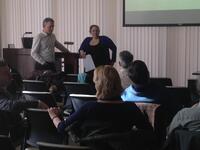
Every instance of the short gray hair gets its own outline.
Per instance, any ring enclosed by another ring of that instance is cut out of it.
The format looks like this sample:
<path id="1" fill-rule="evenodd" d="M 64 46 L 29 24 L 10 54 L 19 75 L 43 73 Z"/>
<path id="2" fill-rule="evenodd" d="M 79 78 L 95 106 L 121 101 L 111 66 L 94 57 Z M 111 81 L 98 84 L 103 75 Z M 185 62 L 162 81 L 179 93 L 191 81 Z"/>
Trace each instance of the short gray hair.
<path id="1" fill-rule="evenodd" d="M 47 22 L 51 22 L 54 23 L 54 20 L 52 18 L 48 17 L 44 19 L 43 22 L 43 28 L 45 26 Z"/>
<path id="2" fill-rule="evenodd" d="M 133 60 L 133 56 L 129 51 L 125 50 L 119 53 L 120 62 L 120 65 L 124 68 L 128 68 L 128 67 Z"/>

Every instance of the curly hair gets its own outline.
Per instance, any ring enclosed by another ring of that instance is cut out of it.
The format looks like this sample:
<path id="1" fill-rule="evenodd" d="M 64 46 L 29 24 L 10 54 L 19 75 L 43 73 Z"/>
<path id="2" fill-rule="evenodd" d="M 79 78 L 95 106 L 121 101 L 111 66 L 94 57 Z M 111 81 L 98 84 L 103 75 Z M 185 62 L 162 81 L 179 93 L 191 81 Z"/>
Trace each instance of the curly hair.
<path id="1" fill-rule="evenodd" d="M 100 66 L 96 68 L 94 72 L 94 76 L 93 80 L 95 84 L 95 87 L 97 91 L 96 93 L 97 99 L 105 100 L 109 100 L 113 98 L 118 97 L 121 95 L 122 90 L 121 81 L 118 73 L 116 69 L 113 67 L 109 65 L 104 65 L 106 66 Z"/>

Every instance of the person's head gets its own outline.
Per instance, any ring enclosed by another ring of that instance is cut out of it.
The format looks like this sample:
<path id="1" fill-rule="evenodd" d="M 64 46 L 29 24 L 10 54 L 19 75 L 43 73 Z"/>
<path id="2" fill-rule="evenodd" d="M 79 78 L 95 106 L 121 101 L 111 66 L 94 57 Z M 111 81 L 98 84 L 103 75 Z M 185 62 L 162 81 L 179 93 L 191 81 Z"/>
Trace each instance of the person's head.
<path id="1" fill-rule="evenodd" d="M 132 62 L 128 68 L 128 75 L 131 80 L 132 80 L 135 85 L 143 85 L 141 86 L 148 84 L 149 82 L 150 75 L 148 69 L 146 65 L 143 61 L 139 60 L 134 60 L 136 61 Z"/>
<path id="2" fill-rule="evenodd" d="M 109 100 L 113 98 L 118 97 L 121 95 L 122 90 L 121 81 L 118 73 L 114 67 L 107 65 L 103 66 L 100 66 L 95 69 L 94 74 L 93 80 L 95 84 L 96 92 L 97 99 L 104 100 Z"/>
<path id="3" fill-rule="evenodd" d="M 53 32 L 54 28 L 54 20 L 51 18 L 45 18 L 43 21 L 43 32 L 48 33 L 46 34 L 51 34 Z"/>
<path id="4" fill-rule="evenodd" d="M 10 83 L 7 87 L 7 89 L 10 93 L 11 94 L 14 96 L 14 95 L 17 96 L 17 95 L 22 94 L 23 86 L 23 81 L 21 76 L 18 71 L 12 68 L 10 68 L 10 70 L 12 77 L 12 81 Z"/>
<path id="5" fill-rule="evenodd" d="M 9 85 L 12 80 L 12 76 L 10 72 L 10 70 L 7 63 L 2 59 L 0 59 L 0 86 L 1 88 L 5 88 Z"/>
<path id="6" fill-rule="evenodd" d="M 98 25 L 91 25 L 89 29 L 89 31 L 93 38 L 94 37 L 98 37 L 100 32 L 100 29 Z"/>
<path id="7" fill-rule="evenodd" d="M 130 52 L 125 50 L 125 51 L 120 52 L 119 55 L 119 65 L 123 68 L 128 68 L 128 67 L 133 60 L 133 56 Z"/>

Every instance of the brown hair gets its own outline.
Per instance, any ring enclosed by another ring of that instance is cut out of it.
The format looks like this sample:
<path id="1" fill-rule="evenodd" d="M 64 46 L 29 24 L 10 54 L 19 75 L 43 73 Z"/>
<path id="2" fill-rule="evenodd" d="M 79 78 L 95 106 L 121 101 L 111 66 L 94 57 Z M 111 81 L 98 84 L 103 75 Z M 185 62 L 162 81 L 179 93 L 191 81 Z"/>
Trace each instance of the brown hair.
<path id="1" fill-rule="evenodd" d="M 94 24 L 90 26 L 89 31 L 90 33 L 92 29 L 94 27 L 96 27 L 100 32 L 100 29 L 98 25 L 97 25 Z"/>
<path id="2" fill-rule="evenodd" d="M 113 98 L 118 97 L 121 95 L 122 90 L 121 81 L 118 73 L 114 67 L 107 65 L 103 66 L 101 66 L 96 68 L 94 72 L 94 76 L 93 80 L 95 84 L 95 87 L 97 91 L 96 93 L 97 99 L 104 100 L 109 100 Z"/>

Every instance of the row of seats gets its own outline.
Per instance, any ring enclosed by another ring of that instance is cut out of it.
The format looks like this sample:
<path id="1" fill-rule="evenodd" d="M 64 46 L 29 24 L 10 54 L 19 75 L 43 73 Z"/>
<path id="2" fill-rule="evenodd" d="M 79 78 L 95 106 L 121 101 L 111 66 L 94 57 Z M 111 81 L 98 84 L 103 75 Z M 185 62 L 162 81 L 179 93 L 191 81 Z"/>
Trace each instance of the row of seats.
<path id="1" fill-rule="evenodd" d="M 57 131 L 53 125 L 51 120 L 48 115 L 47 111 L 42 110 L 29 109 L 27 112 L 28 123 L 29 123 L 26 134 L 25 139 L 24 148 L 28 144 L 34 146 L 38 146 L 37 143 L 38 141 L 54 143 L 60 144 L 67 143 L 66 139 L 64 139 L 68 137 L 59 137 Z M 66 88 L 70 95 L 69 97 L 72 98 L 72 103 L 74 110 L 78 110 L 83 103 L 88 101 L 89 100 L 96 100 L 96 97 L 93 95 L 84 96 L 82 95 L 73 95 L 73 93 L 78 94 L 94 94 L 94 91 L 91 92 L 91 88 L 88 84 L 84 83 L 72 82 L 64 82 L 64 84 Z M 48 89 L 44 90 L 45 84 L 43 81 L 35 81 L 25 80 L 23 81 L 24 85 L 24 90 L 31 90 L 29 91 L 23 91 L 23 94 L 26 94 L 31 95 L 43 101 L 49 105 L 50 106 L 55 106 L 55 100 L 49 92 L 44 92 Z M 190 106 L 190 94 L 188 88 L 184 87 L 167 87 L 169 93 L 171 93 L 173 98 L 169 100 L 174 102 L 172 103 L 177 103 L 180 107 L 180 108 Z M 165 82 L 160 83 L 160 85 L 164 85 L 163 84 L 171 86 L 173 82 L 168 82 L 168 78 Z M 154 126 L 158 126 L 160 125 L 156 125 L 157 121 L 153 120 L 153 124 Z M 151 82 L 155 82 L 160 80 L 152 79 Z M 149 117 L 149 118 L 152 122 L 152 118 Z M 54 135 L 56 138 L 56 140 L 54 140 Z M 81 99 L 81 101 L 77 102 L 77 101 Z M 46 131 L 48 133 L 43 133 Z M 40 91 L 41 92 L 37 92 L 35 91 Z M 42 131 L 43 126 L 44 130 Z M 57 146 L 59 145 L 55 145 L 53 146 Z M 40 120 L 37 119 L 42 119 Z"/>

